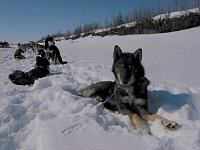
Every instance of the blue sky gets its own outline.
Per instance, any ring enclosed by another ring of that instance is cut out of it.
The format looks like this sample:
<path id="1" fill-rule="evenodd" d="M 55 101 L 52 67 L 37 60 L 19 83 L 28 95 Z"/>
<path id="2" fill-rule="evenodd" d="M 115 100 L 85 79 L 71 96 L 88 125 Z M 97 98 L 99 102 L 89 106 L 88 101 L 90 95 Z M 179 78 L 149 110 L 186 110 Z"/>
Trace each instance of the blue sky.
<path id="1" fill-rule="evenodd" d="M 79 25 L 87 23 L 95 22 L 104 23 L 106 19 L 110 19 L 119 12 L 125 14 L 134 10 L 145 6 L 149 7 L 157 5 L 163 5 L 167 0 L 0 0 L 0 41 L 17 42 L 27 42 L 31 40 L 39 40 L 43 36 L 55 33 L 59 31 L 64 32 L 68 30 L 72 30 Z"/>

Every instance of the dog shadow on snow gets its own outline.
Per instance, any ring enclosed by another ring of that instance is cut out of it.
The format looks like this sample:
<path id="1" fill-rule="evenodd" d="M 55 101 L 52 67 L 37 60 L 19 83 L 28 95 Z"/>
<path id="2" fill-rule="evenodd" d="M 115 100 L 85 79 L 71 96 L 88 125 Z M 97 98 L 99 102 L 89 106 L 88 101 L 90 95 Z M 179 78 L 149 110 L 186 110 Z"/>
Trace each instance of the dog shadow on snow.
<path id="1" fill-rule="evenodd" d="M 157 113 L 158 109 L 162 107 L 166 112 L 172 113 L 178 110 L 183 106 L 187 104 L 190 105 L 190 103 L 191 95 L 184 93 L 177 94 L 173 94 L 167 91 L 161 90 L 155 90 L 153 91 L 149 91 L 148 106 L 149 111 L 152 113 Z"/>

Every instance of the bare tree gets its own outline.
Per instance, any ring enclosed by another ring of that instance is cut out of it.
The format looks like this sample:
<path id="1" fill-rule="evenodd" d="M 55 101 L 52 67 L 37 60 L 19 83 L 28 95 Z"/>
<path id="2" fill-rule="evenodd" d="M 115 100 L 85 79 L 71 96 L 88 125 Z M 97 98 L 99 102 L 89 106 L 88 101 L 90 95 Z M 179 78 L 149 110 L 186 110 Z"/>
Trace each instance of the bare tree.
<path id="1" fill-rule="evenodd" d="M 72 33 L 69 29 L 65 34 L 66 39 L 67 38 L 71 36 L 72 34 Z"/>
<path id="2" fill-rule="evenodd" d="M 113 26 L 114 26 L 114 25 L 111 20 L 106 19 L 104 25 L 105 28 L 109 28 Z"/>
<path id="3" fill-rule="evenodd" d="M 95 22 L 93 23 L 91 23 L 83 25 L 82 30 L 84 33 L 87 33 L 93 30 L 100 28 L 100 27 L 99 23 Z"/>
<path id="4" fill-rule="evenodd" d="M 118 15 L 114 16 L 113 19 L 114 26 L 123 25 L 121 24 L 125 23 L 123 17 L 121 13 L 119 11 Z"/>
<path id="5" fill-rule="evenodd" d="M 175 0 L 175 3 L 177 7 L 177 9 L 182 10 L 188 13 L 189 15 L 190 12 L 186 10 L 192 8 L 197 8 L 200 12 L 200 0 Z"/>
<path id="6" fill-rule="evenodd" d="M 82 27 L 80 26 L 78 26 L 74 29 L 73 34 L 76 35 L 80 35 L 82 32 Z"/>
<path id="7" fill-rule="evenodd" d="M 193 7 L 198 9 L 199 12 L 200 10 L 200 0 L 192 0 L 192 5 Z"/>
<path id="8" fill-rule="evenodd" d="M 189 8 L 191 1 L 187 0 L 175 0 L 175 2 L 177 9 L 181 10 L 185 10 Z"/>

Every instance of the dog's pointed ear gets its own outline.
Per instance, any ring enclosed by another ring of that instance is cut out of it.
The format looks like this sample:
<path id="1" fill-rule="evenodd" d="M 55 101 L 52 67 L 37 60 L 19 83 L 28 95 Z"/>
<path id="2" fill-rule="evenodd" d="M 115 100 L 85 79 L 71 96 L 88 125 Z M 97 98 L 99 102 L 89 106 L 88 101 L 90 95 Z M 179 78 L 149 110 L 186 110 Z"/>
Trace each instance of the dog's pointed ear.
<path id="1" fill-rule="evenodd" d="M 119 58 L 122 54 L 122 52 L 121 48 L 117 45 L 116 44 L 114 48 L 113 59 L 115 60 Z"/>
<path id="2" fill-rule="evenodd" d="M 136 59 L 140 62 L 142 61 L 142 49 L 140 48 L 136 50 L 133 54 Z"/>

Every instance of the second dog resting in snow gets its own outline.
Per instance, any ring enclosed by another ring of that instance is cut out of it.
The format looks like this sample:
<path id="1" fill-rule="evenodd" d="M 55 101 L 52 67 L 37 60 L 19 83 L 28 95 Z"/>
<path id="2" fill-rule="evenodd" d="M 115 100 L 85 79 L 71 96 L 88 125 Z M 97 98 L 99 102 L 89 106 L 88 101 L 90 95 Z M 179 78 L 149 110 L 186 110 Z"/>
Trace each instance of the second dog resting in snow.
<path id="1" fill-rule="evenodd" d="M 138 49 L 133 53 L 122 53 L 120 47 L 116 45 L 114 49 L 113 57 L 114 61 L 112 68 L 112 72 L 114 73 L 115 78 L 114 82 L 109 81 L 105 81 L 90 85 L 82 91 L 82 97 L 94 98 L 98 100 L 101 99 L 104 106 L 110 110 L 117 111 L 121 114 L 129 116 L 136 127 L 139 130 L 144 134 L 151 134 L 149 127 L 143 121 L 155 121 L 156 119 L 160 120 L 165 127 L 170 130 L 175 130 L 179 128 L 178 123 L 169 120 L 157 114 L 150 114 L 148 111 L 148 100 L 147 102 L 148 94 L 147 87 L 149 84 L 149 80 L 145 76 L 145 72 L 143 67 L 141 63 L 142 57 L 142 49 Z"/>
<path id="2" fill-rule="evenodd" d="M 15 70 L 9 75 L 9 79 L 10 79 L 12 83 L 19 85 L 31 85 L 35 83 L 33 82 L 39 78 L 45 77 L 48 73 L 49 75 L 49 67 L 50 63 L 49 62 L 46 58 L 38 56 L 37 55 L 36 60 L 35 68 L 34 68 L 31 70 L 27 72 L 24 72 L 19 70 Z"/>
<path id="3" fill-rule="evenodd" d="M 63 61 L 61 56 L 60 53 L 59 49 L 58 49 L 56 45 L 55 47 L 55 41 L 54 43 L 53 37 L 47 36 L 46 40 L 45 41 L 45 47 L 48 59 L 51 60 L 52 65 L 53 64 L 65 64 L 69 63 L 67 61 Z"/>
<path id="4" fill-rule="evenodd" d="M 26 57 L 21 54 L 24 53 L 24 52 L 21 47 L 21 45 L 22 44 L 18 43 L 18 48 L 15 52 L 14 54 L 14 58 L 18 60 L 22 59 L 26 59 Z"/>

